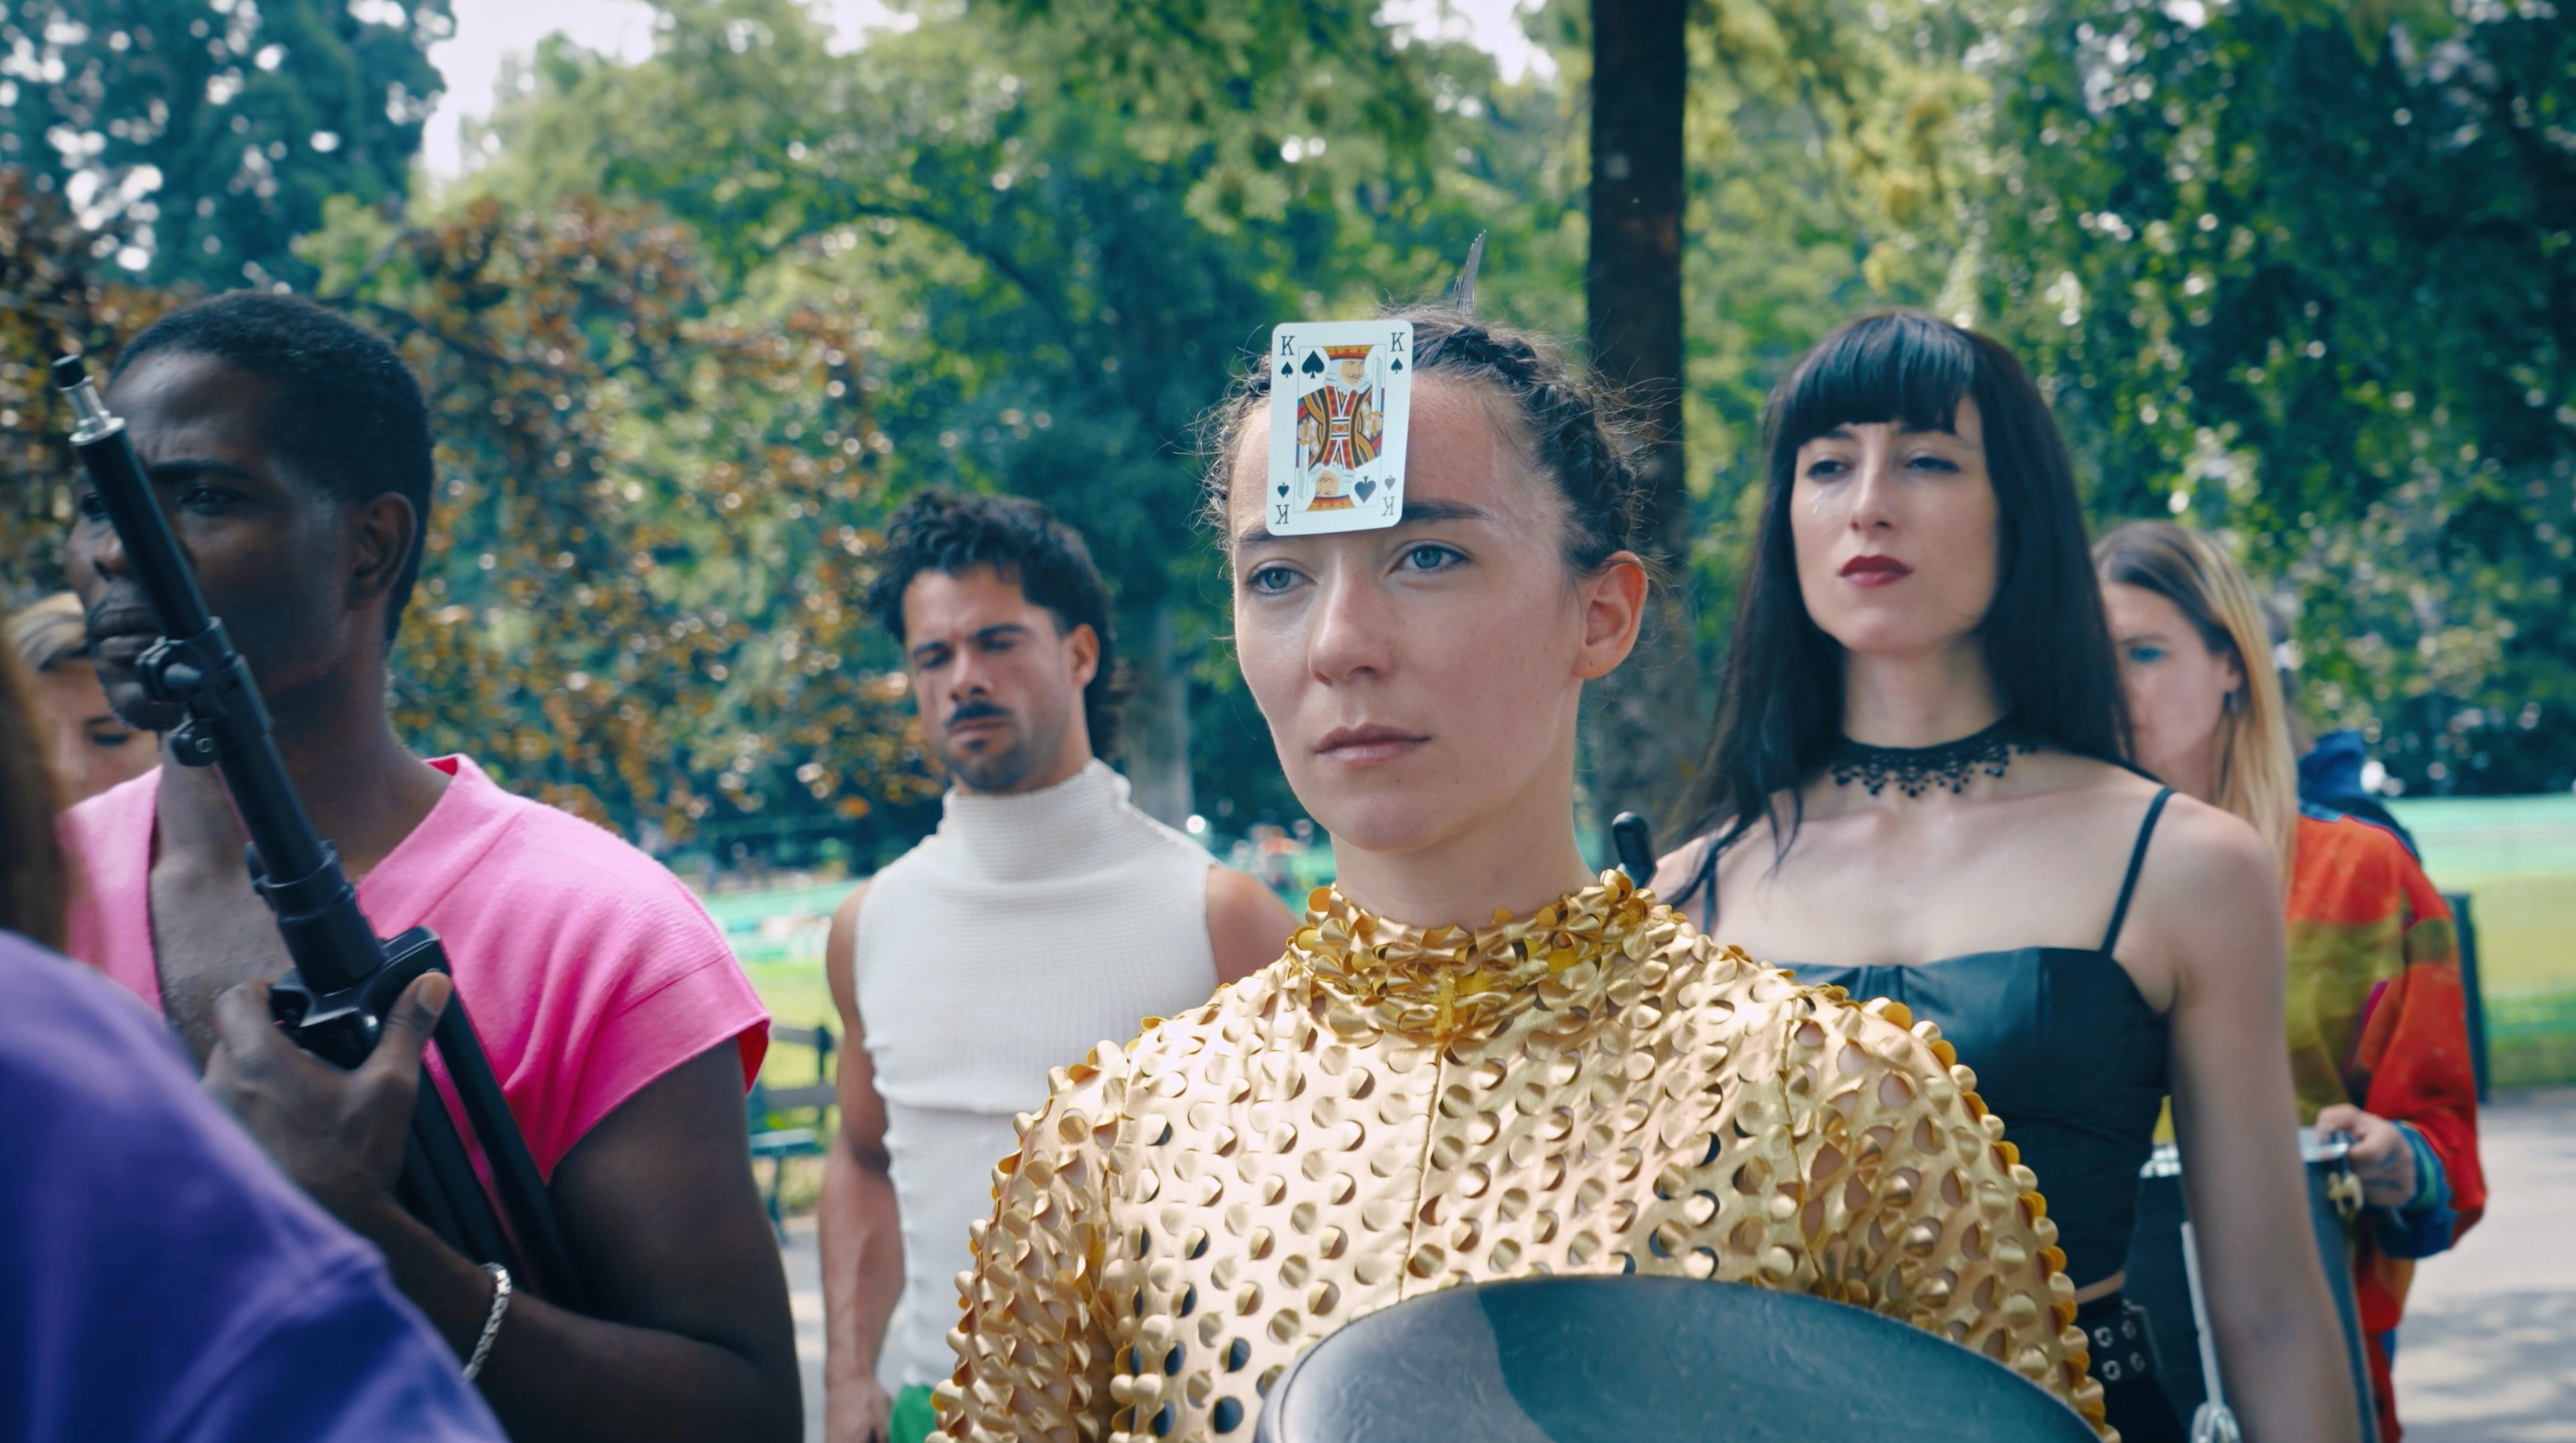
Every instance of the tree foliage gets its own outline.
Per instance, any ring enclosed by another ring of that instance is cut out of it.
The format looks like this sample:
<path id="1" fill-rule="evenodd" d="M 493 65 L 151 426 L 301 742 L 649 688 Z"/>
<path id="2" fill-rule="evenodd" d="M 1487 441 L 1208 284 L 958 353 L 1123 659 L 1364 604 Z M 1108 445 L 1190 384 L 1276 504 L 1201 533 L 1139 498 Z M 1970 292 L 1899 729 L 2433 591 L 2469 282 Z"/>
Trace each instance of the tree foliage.
<path id="1" fill-rule="evenodd" d="M 1761 483 L 1760 414 L 1768 389 L 1797 357 L 1832 327 L 1868 309 L 1902 305 L 1956 309 L 1943 300 L 1969 228 L 1971 191 L 1982 152 L 1987 87 L 1966 61 L 1985 33 L 1980 3 L 1917 9 L 1842 1 L 1708 0 L 1692 28 L 1691 197 L 1686 278 L 1692 327 L 1689 429 L 1694 491 L 1716 505 L 1713 520 L 1722 527 L 1742 492 Z"/>
<path id="2" fill-rule="evenodd" d="M 0 18 L 28 40 L 0 65 L 24 98 L 0 124 L 33 178 L 1 193 L 13 346 L 39 316 L 103 348 L 169 298 L 101 280 L 150 227 L 153 279 L 235 284 L 251 261 L 395 333 L 442 409 L 438 546 L 406 638 L 403 720 L 427 744 L 476 750 L 517 784 L 633 828 L 770 851 L 801 835 L 894 846 L 930 792 L 889 646 L 855 612 L 886 508 L 932 483 L 1035 495 L 1086 531 L 1111 578 L 1137 686 L 1126 765 L 1156 810 L 1210 812 L 1226 830 L 1296 814 L 1228 650 L 1220 559 L 1197 526 L 1196 422 L 1270 324 L 1437 293 L 1478 231 L 1490 233 L 1480 309 L 1568 336 L 1583 334 L 1591 6 L 1552 0 L 1530 18 L 1554 76 L 1505 85 L 1480 53 L 1403 34 L 1358 0 L 934 0 L 845 53 L 794 0 L 663 0 L 653 55 L 629 65 L 549 42 L 526 94 L 490 121 L 491 162 L 425 204 L 394 205 L 417 129 L 401 108 L 436 84 L 416 60 L 444 9 L 253 0 L 37 0 Z M 1692 0 L 1683 246 L 1685 463 L 1701 676 L 1716 676 L 1761 479 L 1760 404 L 1785 367 L 1834 324 L 1883 305 L 1922 305 L 2003 333 L 2051 387 L 2101 520 L 2154 513 L 2226 530 L 2254 571 L 2295 602 L 2312 715 L 2371 729 L 2390 768 L 2415 789 L 2563 787 L 2576 773 L 2576 666 L 2561 624 L 2576 538 L 2576 283 L 2576 39 L 2539 0 Z M 42 381 L 13 350 L 0 395 L 21 485 L 0 509 L 12 585 L 42 581 L 65 469 Z M 1695 745 L 1707 698 L 1657 723 Z"/>
<path id="3" fill-rule="evenodd" d="M 306 251 L 326 299 L 396 342 L 432 401 L 438 472 L 423 572 L 394 663 L 397 723 L 416 747 L 471 752 L 514 788 L 653 840 L 723 851 L 749 819 L 768 852 L 781 833 L 831 834 L 865 861 L 915 832 L 903 813 L 935 793 L 899 671 L 873 667 L 871 624 L 856 609 L 885 496 L 878 466 L 890 443 L 871 420 L 860 344 L 833 316 L 800 306 L 754 322 L 720 308 L 690 232 L 651 211 L 574 201 L 541 218 L 484 201 L 434 221 L 405 225 L 345 200 Z M 102 358 L 179 298 L 167 292 L 98 282 L 83 232 L 53 199 L 0 171 L 0 341 L 0 408 L 14 484 L 0 515 L 0 562 L 17 600 L 57 584 L 75 470 L 64 441 L 70 425 L 42 376 L 41 357 L 66 341 Z"/>
<path id="4" fill-rule="evenodd" d="M 0 15 L 0 163 L 24 168 L 36 187 L 67 198 L 97 255 L 159 283 L 187 280 L 211 287 L 310 282 L 311 272 L 291 253 L 294 239 L 320 225 L 326 199 L 346 194 L 368 202 L 404 194 L 425 119 L 443 86 L 425 52 L 453 29 L 447 0 L 8 0 Z"/>
<path id="5" fill-rule="evenodd" d="M 1119 629 L 1136 671 L 1127 763 L 1142 802 L 1176 819 L 1202 790 L 1212 810 L 1294 814 L 1226 651 L 1217 558 L 1198 529 L 1196 423 L 1273 320 L 1354 311 L 1437 287 L 1491 215 L 1510 220 L 1516 196 L 1481 170 L 1491 113 L 1462 86 L 1491 79 L 1481 56 L 1396 50 L 1379 29 L 1306 15 L 1280 53 L 1237 54 L 1226 22 L 1155 67 L 1116 47 L 1102 16 L 1077 6 L 1044 15 L 970 6 L 838 56 L 802 9 L 778 0 L 674 0 L 649 60 L 623 66 L 557 44 L 540 57 L 534 95 L 494 120 L 501 155 L 471 186 L 537 210 L 583 192 L 660 205 L 708 239 L 719 289 L 750 309 L 846 291 L 849 318 L 872 361 L 889 487 L 954 484 L 1037 496 L 1083 529 L 1115 586 Z M 1263 78 L 1239 87 L 1223 77 L 1244 65 Z M 1324 135 L 1347 111 L 1367 126 Z M 1253 7 L 1274 19 L 1300 7 Z"/>
<path id="6" fill-rule="evenodd" d="M 2172 515 L 2232 532 L 2248 564 L 2295 602 L 2311 712 L 2373 733 L 2389 769 L 2418 790 L 2565 788 L 2576 771 L 2576 657 L 2565 635 L 2576 458 L 2576 36 L 2546 5 L 2380 6 L 2365 16 L 2305 3 L 2082 6 L 2034 4 L 2030 31 L 2002 66 L 1994 199 L 1983 211 L 1987 302 L 2048 376 L 2077 448 L 2092 464 L 2098 513 Z"/>
<path id="7" fill-rule="evenodd" d="M 932 791 L 899 673 L 866 668 L 867 623 L 856 606 L 884 497 L 876 466 L 888 442 L 870 419 L 860 343 L 838 318 L 801 306 L 760 324 L 719 309 L 690 232 L 653 212 L 574 200 L 539 217 L 485 198 L 437 221 L 399 226 L 343 202 L 331 230 L 306 249 L 322 270 L 322 294 L 397 341 L 431 399 L 440 471 L 420 591 L 397 664 L 397 720 L 420 745 L 474 751 L 515 787 L 587 815 L 680 840 L 749 813 L 782 812 L 848 832 L 877 805 L 917 803 Z"/>
<path id="8" fill-rule="evenodd" d="M 1399 190 L 1422 188 L 1435 168 L 1432 147 L 1443 111 L 1434 98 L 1445 72 L 1430 48 L 1412 48 L 1368 6 L 1293 0 L 985 0 L 975 18 L 1037 33 L 1068 93 L 1078 94 L 1116 127 L 1126 147 L 1147 164 L 1184 167 L 1189 176 L 1181 203 L 1193 218 L 1215 230 L 1280 219 L 1315 195 L 1359 186 L 1361 203 L 1383 209 Z"/>
<path id="9" fill-rule="evenodd" d="M 60 539 L 73 517 L 73 485 L 78 467 L 69 447 L 70 413 L 51 383 L 47 364 L 57 355 L 73 351 L 90 357 L 94 374 L 112 362 L 118 344 L 167 309 L 175 299 L 163 292 L 122 282 L 91 255 L 95 234 L 79 225 L 58 196 L 36 188 L 24 171 L 0 166 L 0 448 L 0 600 L 0 606 L 14 607 L 63 587 Z"/>

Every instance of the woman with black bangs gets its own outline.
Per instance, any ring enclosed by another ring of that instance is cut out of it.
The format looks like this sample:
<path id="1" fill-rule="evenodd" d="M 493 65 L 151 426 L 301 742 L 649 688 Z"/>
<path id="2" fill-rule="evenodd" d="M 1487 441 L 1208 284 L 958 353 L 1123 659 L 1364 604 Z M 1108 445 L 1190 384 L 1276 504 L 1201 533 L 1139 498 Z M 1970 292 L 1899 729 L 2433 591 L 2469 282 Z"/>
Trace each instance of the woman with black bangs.
<path id="1" fill-rule="evenodd" d="M 2260 1443 L 2357 1435 L 2341 1340 L 2309 1225 L 2290 1080 L 2281 1052 L 2285 948 L 2277 867 L 2250 826 L 2129 770 L 2125 712 L 2065 445 L 2035 385 L 1995 341 L 1927 316 L 1872 315 L 1836 331 L 1797 365 L 1771 398 L 1769 490 L 1688 843 L 1665 859 L 1655 888 L 1712 935 L 1814 982 L 1902 1002 L 1953 1042 L 2047 1195 L 2110 1419 L 2131 1442 L 2184 1436 L 2149 1363 L 2141 1312 L 2120 1297 L 2137 1185 L 2163 1097 L 2171 1091 L 2211 1313 L 2231 1402 Z"/>

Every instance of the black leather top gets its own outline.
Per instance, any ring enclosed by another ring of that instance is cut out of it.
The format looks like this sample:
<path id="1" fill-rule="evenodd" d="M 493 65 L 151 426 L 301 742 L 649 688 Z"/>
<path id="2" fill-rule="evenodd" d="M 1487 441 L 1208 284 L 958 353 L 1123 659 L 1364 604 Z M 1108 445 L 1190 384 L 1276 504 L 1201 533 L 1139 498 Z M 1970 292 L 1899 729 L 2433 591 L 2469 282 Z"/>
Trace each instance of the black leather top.
<path id="1" fill-rule="evenodd" d="M 2156 821 L 2172 792 L 2160 791 L 2144 817 L 2104 940 L 2098 949 L 2032 947 L 1972 954 L 1920 964 L 1858 967 L 1781 963 L 1804 983 L 1842 987 L 1855 1001 L 1887 997 L 1936 1025 L 1977 1077 L 1976 1092 L 2005 1121 L 2008 1138 L 2035 1173 L 2067 1258 L 2066 1273 L 2081 1289 L 2124 1268 L 2134 1223 L 2139 1171 L 2152 1149 L 2153 1132 L 2169 1088 L 2168 1021 L 2147 1002 L 2113 954 Z"/>
<path id="2" fill-rule="evenodd" d="M 1976 1092 L 2006 1123 L 2006 1136 L 2036 1175 L 2067 1259 L 2066 1273 L 2081 1288 L 2121 1270 L 2129 1250 L 2140 1168 L 2146 1162 L 2168 1082 L 2167 1020 L 2151 1008 L 2107 950 L 2024 948 L 1962 956 L 1925 964 L 1876 967 L 1792 966 L 1801 982 L 1842 986 L 1856 1001 L 1884 997 L 1903 1003 L 1921 1020 L 1933 1021 L 1977 1077 Z"/>

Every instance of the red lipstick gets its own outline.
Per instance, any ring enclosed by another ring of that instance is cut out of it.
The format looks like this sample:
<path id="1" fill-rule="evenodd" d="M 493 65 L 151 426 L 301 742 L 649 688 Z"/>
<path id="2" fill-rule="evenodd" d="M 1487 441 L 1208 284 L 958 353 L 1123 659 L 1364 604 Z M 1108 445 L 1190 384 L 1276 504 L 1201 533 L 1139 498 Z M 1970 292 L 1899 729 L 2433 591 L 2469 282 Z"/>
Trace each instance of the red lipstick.
<path id="1" fill-rule="evenodd" d="M 1892 584 L 1912 574 L 1912 568 L 1890 556 L 1864 554 L 1848 560 L 1838 572 L 1839 576 L 1861 587 L 1878 587 Z"/>

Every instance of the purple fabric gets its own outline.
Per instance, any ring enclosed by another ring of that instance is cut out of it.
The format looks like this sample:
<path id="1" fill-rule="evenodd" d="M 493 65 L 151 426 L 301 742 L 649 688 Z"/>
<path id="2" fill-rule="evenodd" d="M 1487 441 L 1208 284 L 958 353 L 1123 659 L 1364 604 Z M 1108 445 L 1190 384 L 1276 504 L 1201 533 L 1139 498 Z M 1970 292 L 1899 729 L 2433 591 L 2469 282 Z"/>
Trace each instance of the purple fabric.
<path id="1" fill-rule="evenodd" d="M 7 932 L 0 932 L 0 1443 L 88 1440 L 265 1440 L 500 1440 L 503 1435 L 446 1344 L 392 1286 L 380 1256 L 277 1174 L 252 1139 L 203 1094 L 177 1045 L 151 1013 L 101 977 Z"/>

